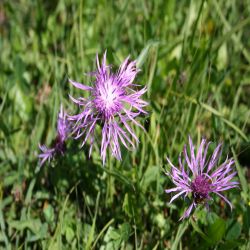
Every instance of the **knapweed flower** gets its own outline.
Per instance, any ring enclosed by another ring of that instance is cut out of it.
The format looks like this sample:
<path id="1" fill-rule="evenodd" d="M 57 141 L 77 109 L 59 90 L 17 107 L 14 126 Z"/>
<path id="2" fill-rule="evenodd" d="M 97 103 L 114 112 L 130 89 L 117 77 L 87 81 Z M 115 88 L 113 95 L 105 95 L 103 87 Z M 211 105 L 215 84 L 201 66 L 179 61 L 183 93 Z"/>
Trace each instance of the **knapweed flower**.
<path id="1" fill-rule="evenodd" d="M 201 143 L 195 154 L 195 148 L 190 137 L 189 138 L 190 157 L 188 155 L 186 144 L 183 151 L 184 157 L 180 154 L 179 159 L 179 167 L 175 167 L 167 157 L 168 162 L 171 166 L 171 172 L 167 173 L 171 178 L 176 187 L 165 190 L 166 193 L 177 192 L 170 201 L 171 203 L 180 196 L 188 197 L 192 200 L 191 204 L 179 220 L 189 217 L 192 211 L 197 205 L 202 204 L 208 208 L 209 204 L 208 203 L 211 199 L 210 194 L 214 193 L 223 199 L 232 208 L 232 206 L 228 199 L 221 194 L 221 192 L 232 188 L 238 187 L 238 182 L 231 180 L 237 173 L 234 168 L 234 160 L 227 158 L 221 165 L 217 166 L 221 155 L 222 144 L 219 144 L 215 149 L 211 157 L 207 159 L 207 154 L 208 148 L 211 142 L 206 143 L 206 139 L 202 139 Z"/>
<path id="2" fill-rule="evenodd" d="M 67 139 L 71 129 L 70 128 L 70 124 L 68 120 L 66 118 L 66 114 L 63 109 L 62 104 L 60 110 L 58 117 L 57 124 L 57 135 L 54 141 L 53 142 L 53 146 L 52 148 L 48 148 L 44 145 L 39 145 L 39 149 L 43 152 L 37 156 L 40 158 L 40 166 L 42 166 L 47 160 L 49 161 L 57 155 L 63 155 L 66 149 L 65 141 Z"/>
<path id="3" fill-rule="evenodd" d="M 104 165 L 108 148 L 110 149 L 113 156 L 121 161 L 121 157 L 120 142 L 128 149 L 135 148 L 135 143 L 140 142 L 129 124 L 131 122 L 136 125 L 142 127 L 135 118 L 141 114 L 146 114 L 146 112 L 143 108 L 148 104 L 140 98 L 146 91 L 146 87 L 139 90 L 134 89 L 137 85 L 133 84 L 134 79 L 139 71 L 136 67 L 136 61 L 129 61 L 129 57 L 123 62 L 117 72 L 111 72 L 111 66 L 106 64 L 106 51 L 100 66 L 98 56 L 96 57 L 97 69 L 95 72 L 90 73 L 94 78 L 93 86 L 87 86 L 77 82 L 69 80 L 72 85 L 79 89 L 89 92 L 89 97 L 86 99 L 81 97 L 76 99 L 70 96 L 73 102 L 79 105 L 80 109 L 80 113 L 69 117 L 70 120 L 75 122 L 74 131 L 76 134 L 76 139 L 84 136 L 82 147 L 88 139 L 90 142 L 89 156 L 91 153 L 94 141 L 96 128 L 98 124 L 100 125 L 102 130 L 101 137 L 101 156 Z"/>

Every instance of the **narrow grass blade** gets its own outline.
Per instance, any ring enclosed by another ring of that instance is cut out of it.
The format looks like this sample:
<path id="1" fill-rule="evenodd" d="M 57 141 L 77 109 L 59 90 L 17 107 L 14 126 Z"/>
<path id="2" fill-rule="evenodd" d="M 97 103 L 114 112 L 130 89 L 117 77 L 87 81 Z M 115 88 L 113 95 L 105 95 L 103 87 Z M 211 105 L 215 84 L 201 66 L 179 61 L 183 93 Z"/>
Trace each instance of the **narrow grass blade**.
<path id="1" fill-rule="evenodd" d="M 177 248 L 180 242 L 182 237 L 188 226 L 188 222 L 186 221 L 183 222 L 179 225 L 177 233 L 175 237 L 175 239 L 172 245 L 171 250 L 177 250 Z"/>

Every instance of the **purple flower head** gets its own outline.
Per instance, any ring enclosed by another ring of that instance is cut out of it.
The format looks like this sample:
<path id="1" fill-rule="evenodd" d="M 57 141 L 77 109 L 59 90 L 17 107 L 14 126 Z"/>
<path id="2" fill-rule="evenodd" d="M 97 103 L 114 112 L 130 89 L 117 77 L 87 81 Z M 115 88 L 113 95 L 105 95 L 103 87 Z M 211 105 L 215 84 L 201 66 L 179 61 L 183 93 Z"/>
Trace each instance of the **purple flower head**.
<path id="1" fill-rule="evenodd" d="M 111 150 L 113 156 L 120 160 L 121 160 L 120 142 L 128 149 L 135 148 L 135 144 L 132 139 L 133 138 L 137 144 L 139 141 L 129 124 L 131 122 L 136 125 L 143 128 L 135 119 L 138 115 L 147 113 L 143 108 L 148 104 L 140 98 L 146 91 L 146 87 L 139 90 L 135 90 L 136 85 L 133 82 L 136 76 L 139 71 L 136 67 L 136 61 L 129 61 L 129 57 L 123 62 L 117 72 L 111 72 L 111 66 L 106 64 L 106 51 L 101 64 L 100 66 L 98 55 L 96 58 L 97 70 L 91 74 L 95 79 L 92 86 L 87 86 L 77 82 L 69 80 L 76 88 L 89 92 L 89 97 L 86 99 L 81 97 L 76 99 L 70 96 L 73 102 L 79 105 L 81 111 L 78 115 L 69 116 L 69 119 L 75 122 L 74 131 L 77 133 L 76 138 L 77 139 L 84 135 L 83 146 L 89 138 L 90 144 L 89 156 L 91 153 L 97 124 L 101 125 L 102 130 L 101 147 L 101 156 L 104 165 L 108 148 Z"/>
<path id="2" fill-rule="evenodd" d="M 49 161 L 57 155 L 57 154 L 62 155 L 63 155 L 66 149 L 66 147 L 65 142 L 70 132 L 70 126 L 69 122 L 66 118 L 66 114 L 63 110 L 63 108 L 61 104 L 60 112 L 58 116 L 57 125 L 57 135 L 54 141 L 53 142 L 53 146 L 52 148 L 48 148 L 44 145 L 39 145 L 39 147 L 42 152 L 42 153 L 37 156 L 40 158 L 40 165 L 42 166 L 47 160 Z"/>
<path id="3" fill-rule="evenodd" d="M 173 165 L 167 157 L 168 162 L 171 166 L 171 173 L 167 173 L 171 178 L 176 187 L 165 190 L 166 193 L 177 192 L 170 201 L 171 204 L 178 196 L 191 197 L 192 202 L 188 209 L 184 213 L 180 220 L 189 217 L 193 208 L 197 207 L 197 205 L 202 204 L 208 207 L 208 201 L 211 200 L 210 194 L 213 193 L 217 195 L 227 202 L 232 210 L 232 206 L 228 199 L 221 194 L 221 192 L 232 188 L 238 187 L 238 182 L 231 180 L 237 173 L 234 168 L 234 160 L 227 158 L 221 165 L 217 167 L 218 162 L 220 158 L 222 150 L 222 144 L 219 144 L 214 151 L 211 157 L 207 159 L 207 154 L 208 148 L 211 142 L 206 143 L 206 139 L 202 139 L 201 143 L 195 154 L 195 148 L 190 137 L 189 138 L 190 156 L 188 156 L 186 144 L 183 151 L 184 157 L 180 154 L 179 159 L 179 168 Z"/>

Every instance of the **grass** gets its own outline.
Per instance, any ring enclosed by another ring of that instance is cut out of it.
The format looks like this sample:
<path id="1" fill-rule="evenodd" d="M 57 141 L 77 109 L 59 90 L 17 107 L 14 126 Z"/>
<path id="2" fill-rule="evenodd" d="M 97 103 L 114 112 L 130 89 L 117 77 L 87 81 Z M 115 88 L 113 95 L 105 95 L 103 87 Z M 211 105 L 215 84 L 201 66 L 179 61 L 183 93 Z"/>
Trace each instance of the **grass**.
<path id="1" fill-rule="evenodd" d="M 250 33 L 249 4 L 247 0 L 239 1 L 190 1 L 158 0 L 152 1 L 138 0 L 125 1 L 59 0 L 55 1 L 29 0 L 10 1 L 4 0 L 0 2 L 0 47 L 1 51 L 0 86 L 0 248 L 6 249 L 192 249 L 197 246 L 201 249 L 249 249 L 249 214 L 250 110 L 250 65 L 250 42 L 248 38 Z M 77 110 L 69 100 L 68 93 L 77 97 L 81 94 L 69 84 L 68 77 L 87 84 L 91 79 L 83 74 L 95 69 L 95 53 L 103 54 L 106 49 L 109 63 L 117 66 L 130 54 L 142 70 L 136 83 L 149 86 L 146 98 L 150 103 L 149 116 L 141 119 L 147 132 L 135 128 L 141 142 L 135 153 L 122 150 L 123 161 L 119 162 L 109 157 L 107 166 L 102 166 L 97 143 L 91 158 L 87 157 L 88 147 L 80 149 L 78 141 L 69 140 L 67 155 L 38 170 L 38 142 L 50 144 L 55 136 L 57 113 L 62 102 L 70 114 Z M 235 158 L 241 189 L 226 192 L 234 207 L 233 211 L 216 197 L 209 213 L 202 209 L 196 211 L 195 218 L 182 222 L 177 221 L 187 205 L 181 199 L 169 206 L 170 196 L 165 194 L 163 190 L 173 185 L 164 173 L 169 167 L 166 162 L 166 155 L 175 163 L 189 134 L 198 143 L 203 135 L 214 142 L 224 141 L 223 158 L 228 153 Z"/>

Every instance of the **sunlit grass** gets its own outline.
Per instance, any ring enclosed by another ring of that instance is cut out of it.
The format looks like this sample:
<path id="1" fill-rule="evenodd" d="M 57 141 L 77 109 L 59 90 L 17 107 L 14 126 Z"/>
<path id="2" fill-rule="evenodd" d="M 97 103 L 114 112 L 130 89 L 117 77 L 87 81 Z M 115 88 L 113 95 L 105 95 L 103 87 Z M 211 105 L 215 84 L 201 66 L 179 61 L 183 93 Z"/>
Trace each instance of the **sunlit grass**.
<path id="1" fill-rule="evenodd" d="M 13 1 L 5 0 L 0 3 L 0 212 L 0 246 L 4 249 L 176 249 L 210 248 L 231 249 L 236 248 L 249 249 L 249 204 L 250 100 L 249 33 L 250 21 L 249 17 L 250 5 L 247 1 L 184 1 L 164 0 L 102 1 L 60 0 L 56 1 L 28 0 Z M 76 113 L 76 108 L 69 99 L 68 94 L 78 98 L 81 94 L 69 84 L 68 77 L 89 85 L 91 78 L 83 73 L 95 70 L 95 53 L 103 54 L 106 49 L 108 62 L 117 67 L 129 54 L 141 69 L 136 83 L 149 86 L 145 99 L 150 102 L 149 116 L 139 118 L 147 132 L 134 128 L 140 140 L 139 148 L 133 152 L 122 149 L 123 160 L 119 163 L 109 155 L 106 166 L 102 166 L 98 144 L 94 146 L 92 157 L 88 159 L 88 145 L 80 150 L 80 142 L 68 140 L 67 155 L 38 170 L 38 143 L 51 144 L 56 132 L 57 116 L 61 102 L 70 114 Z M 227 153 L 235 158 L 241 189 L 227 192 L 227 196 L 234 205 L 233 212 L 219 199 L 215 198 L 210 213 L 202 209 L 197 211 L 194 218 L 183 222 L 177 221 L 187 205 L 181 199 L 174 204 L 169 205 L 170 196 L 163 192 L 172 185 L 164 171 L 169 168 L 166 161 L 166 155 L 177 163 L 179 153 L 188 139 L 189 134 L 197 145 L 203 136 L 214 142 L 224 141 L 224 159 Z"/>

